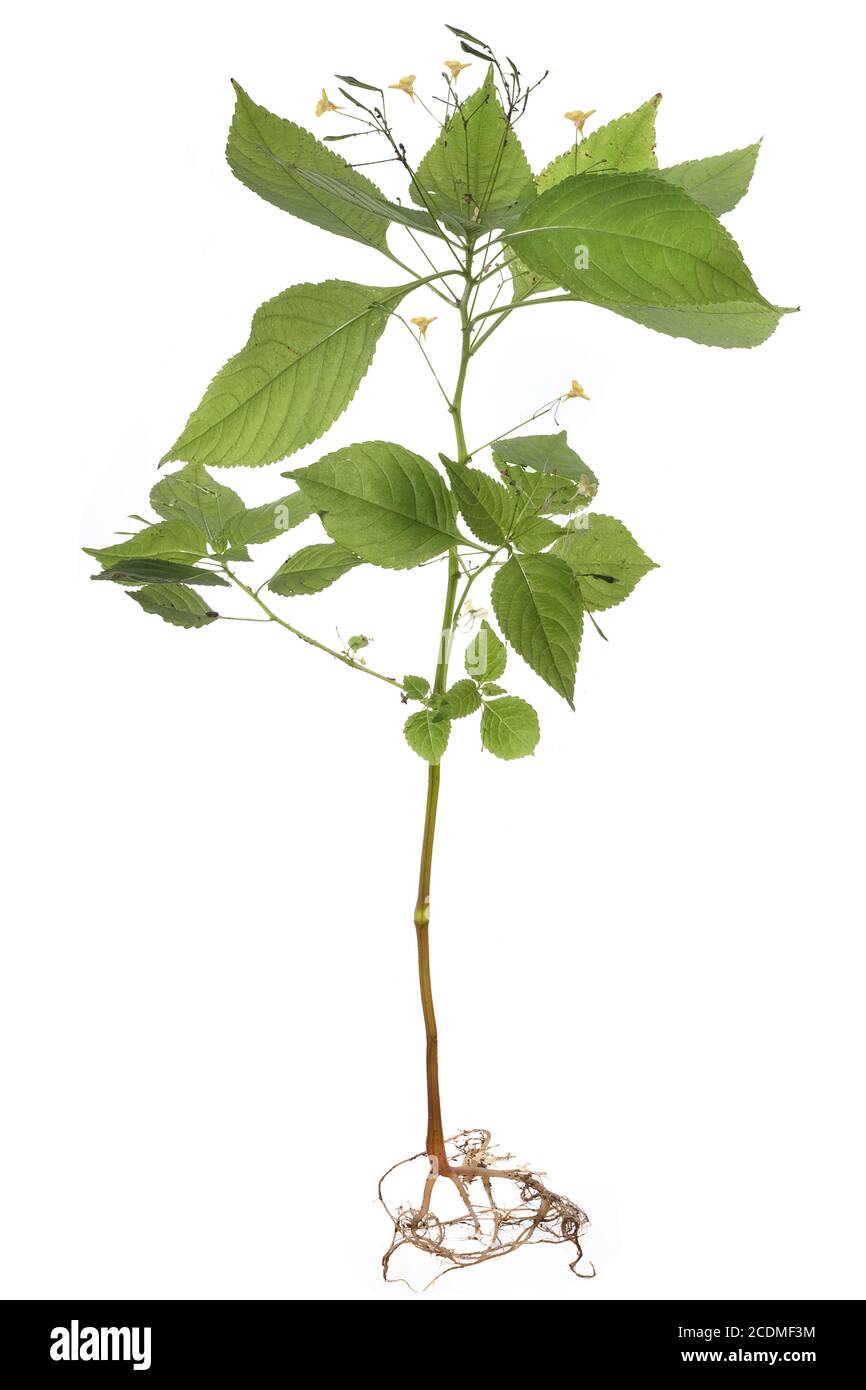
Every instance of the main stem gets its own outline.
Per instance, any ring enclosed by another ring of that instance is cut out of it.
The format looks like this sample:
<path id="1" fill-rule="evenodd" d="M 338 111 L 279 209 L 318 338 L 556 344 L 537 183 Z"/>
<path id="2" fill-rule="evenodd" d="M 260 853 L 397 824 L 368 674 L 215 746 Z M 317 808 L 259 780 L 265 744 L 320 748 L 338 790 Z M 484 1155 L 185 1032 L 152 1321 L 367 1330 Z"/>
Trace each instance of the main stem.
<path id="1" fill-rule="evenodd" d="M 440 764 L 431 764 L 429 770 L 418 891 L 414 917 L 417 942 L 419 980 L 426 1039 L 427 1124 L 426 1151 L 433 1172 L 446 1173 L 449 1169 L 444 1140 L 438 1070 L 438 1036 L 432 990 L 429 943 L 430 897 L 433 850 L 440 784 Z M 459 304 L 461 323 L 461 354 L 459 370 L 450 409 L 454 425 L 458 462 L 468 463 L 468 453 L 462 419 L 462 400 L 471 349 L 471 326 L 470 303 L 474 282 L 472 276 L 472 250 L 466 255 L 464 292 Z M 445 694 L 455 619 L 455 608 L 460 572 L 456 551 L 449 552 L 448 580 L 433 690 L 438 695 Z"/>

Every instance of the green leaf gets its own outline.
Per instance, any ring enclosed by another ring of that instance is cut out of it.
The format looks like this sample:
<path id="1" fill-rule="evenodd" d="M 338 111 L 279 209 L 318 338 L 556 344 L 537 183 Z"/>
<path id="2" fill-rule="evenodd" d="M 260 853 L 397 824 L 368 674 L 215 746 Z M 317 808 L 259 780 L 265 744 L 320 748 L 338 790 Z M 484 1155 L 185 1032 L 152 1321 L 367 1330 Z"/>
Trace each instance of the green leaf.
<path id="1" fill-rule="evenodd" d="M 388 568 L 402 569 L 420 564 L 459 543 L 451 497 L 441 475 L 424 459 L 394 443 L 372 441 L 337 450 L 308 467 L 291 474 L 322 516 L 323 525 L 330 537 L 369 562 Z"/>
<path id="2" fill-rule="evenodd" d="M 735 242 L 708 209 L 659 175 L 648 173 L 612 174 L 600 178 L 572 177 L 547 191 L 521 215 L 514 230 L 505 234 L 527 265 L 581 299 L 643 322 L 649 309 L 659 331 L 670 332 L 671 311 L 677 321 L 676 335 L 725 346 L 739 346 L 736 317 L 741 314 L 763 319 L 763 337 L 769 336 L 783 311 L 761 296 Z M 577 248 L 582 248 L 579 269 L 576 260 Z"/>
<path id="3" fill-rule="evenodd" d="M 316 510 L 310 500 L 298 490 L 273 502 L 249 509 L 231 518 L 227 528 L 227 539 L 232 544 L 241 546 L 264 543 L 278 537 L 306 520 Z"/>
<path id="4" fill-rule="evenodd" d="M 268 589 L 281 596 L 298 596 L 317 593 L 328 587 L 350 570 L 361 563 L 358 557 L 340 545 L 323 543 L 307 546 L 288 558 L 268 583 Z"/>
<path id="5" fill-rule="evenodd" d="M 145 612 L 157 615 L 170 624 L 185 628 L 201 628 L 215 621 L 219 617 L 197 593 L 181 584 L 149 586 L 129 592 L 129 597 L 139 604 Z"/>
<path id="6" fill-rule="evenodd" d="M 459 510 L 473 534 L 482 542 L 499 545 L 505 540 L 515 511 L 514 499 L 503 485 L 477 469 L 449 461 L 440 455 L 449 477 Z"/>
<path id="7" fill-rule="evenodd" d="M 543 516 L 530 521 L 526 527 L 518 530 L 515 539 L 518 548 L 525 553 L 534 554 L 543 551 L 557 539 L 563 532 L 562 527 Z"/>
<path id="8" fill-rule="evenodd" d="M 507 661 L 507 651 L 505 645 L 486 620 L 481 623 L 479 630 L 467 646 L 464 661 L 466 672 L 478 683 L 499 679 L 504 673 Z"/>
<path id="9" fill-rule="evenodd" d="M 216 572 L 208 569 L 200 569 L 192 565 L 167 561 L 158 558 L 130 557 L 91 577 L 95 580 L 117 582 L 125 584 L 194 584 L 202 586 L 228 586 L 228 581 Z"/>
<path id="10" fill-rule="evenodd" d="M 552 161 L 537 178 L 538 192 L 542 193 L 569 177 L 582 173 L 633 172 L 657 168 L 655 152 L 655 119 L 661 95 L 657 94 L 634 111 L 613 120 L 595 131 Z"/>
<path id="11" fill-rule="evenodd" d="M 514 555 L 498 573 L 492 585 L 492 601 L 499 624 L 507 640 L 532 668 L 544 680 L 573 707 L 574 682 L 583 624 L 583 613 L 580 592 L 574 575 L 562 559 L 552 555 L 523 556 Z"/>
<path id="12" fill-rule="evenodd" d="M 482 696 L 489 697 L 504 695 L 507 693 L 503 687 L 496 683 L 491 682 L 487 682 L 480 686 L 480 692 Z"/>
<path id="13" fill-rule="evenodd" d="M 442 233 L 436 222 L 428 212 L 391 202 L 378 189 L 373 192 L 348 186 L 330 174 L 312 170 L 298 171 L 300 178 L 314 189 L 322 190 L 336 201 L 415 229 L 415 230 L 442 238 Z"/>
<path id="14" fill-rule="evenodd" d="M 431 710 L 425 709 L 409 716 L 404 726 L 404 735 L 411 749 L 431 764 L 438 764 L 446 749 L 450 733 L 450 722 L 447 718 L 436 720 Z"/>
<path id="15" fill-rule="evenodd" d="M 309 177 L 318 174 L 328 176 L 347 192 L 353 192 L 386 202 L 379 189 L 304 129 L 271 113 L 255 103 L 235 81 L 237 100 L 226 151 L 227 160 L 235 176 L 256 194 L 283 210 L 327 230 L 380 249 L 385 249 L 388 216 L 379 210 L 352 204 L 339 194 L 314 185 Z"/>
<path id="16" fill-rule="evenodd" d="M 430 689 L 429 681 L 423 677 L 411 675 L 406 675 L 403 679 L 403 689 L 407 696 L 412 699 L 424 700 L 428 696 Z"/>
<path id="17" fill-rule="evenodd" d="M 471 715 L 480 707 L 481 701 L 476 684 L 472 679 L 461 679 L 452 685 L 445 694 L 445 708 L 448 716 L 457 719 Z"/>
<path id="18" fill-rule="evenodd" d="M 508 760 L 520 758 L 532 754 L 540 738 L 538 717 L 532 706 L 518 697 L 506 696 L 485 703 L 481 723 L 481 736 L 483 747 L 497 757 Z"/>
<path id="19" fill-rule="evenodd" d="M 628 309 L 612 304 L 605 306 L 617 315 L 670 337 L 681 337 L 701 345 L 743 349 L 760 345 L 771 336 L 783 315 L 797 311 L 791 309 L 771 308 L 767 309 L 745 303 L 731 303 L 691 309 L 661 308 Z"/>
<path id="20" fill-rule="evenodd" d="M 165 476 L 153 486 L 150 495 L 151 505 L 159 515 L 169 520 L 180 518 L 190 522 L 205 534 L 212 548 L 218 551 L 223 549 L 228 525 L 232 518 L 245 511 L 244 503 L 237 493 L 214 480 L 200 463 L 189 463 L 177 472 Z"/>
<path id="21" fill-rule="evenodd" d="M 753 175 L 760 148 L 759 142 L 742 149 L 731 151 L 721 155 L 688 161 L 660 170 L 662 177 L 683 189 L 717 216 L 731 210 L 747 192 Z"/>
<path id="22" fill-rule="evenodd" d="M 434 212 L 454 215 L 480 227 L 501 226 L 515 208 L 536 196 L 533 175 L 517 137 L 508 125 L 490 69 L 483 85 L 468 97 L 448 120 L 436 141 L 418 166 L 417 181 L 412 190 L 413 201 L 424 206 L 421 191 L 427 196 Z"/>
<path id="23" fill-rule="evenodd" d="M 98 549 L 85 547 L 85 552 L 97 559 L 106 567 L 131 558 L 156 558 L 181 563 L 189 563 L 201 559 L 207 552 L 206 536 L 192 522 L 182 521 L 164 521 L 147 527 L 126 540 Z"/>
<path id="24" fill-rule="evenodd" d="M 588 505 L 598 491 L 598 479 L 567 442 L 566 431 L 556 434 L 525 436 L 499 440 L 493 445 L 493 457 L 512 486 L 525 497 L 525 502 L 519 511 L 517 527 L 528 526 L 537 513 L 569 514 Z"/>
<path id="25" fill-rule="evenodd" d="M 349 650 L 353 655 L 359 651 L 364 649 L 370 645 L 371 639 L 362 634 L 358 634 L 349 637 L 347 644 Z"/>
<path id="26" fill-rule="evenodd" d="M 585 525 L 565 533 L 553 548 L 553 553 L 566 563 L 577 579 L 585 607 L 590 610 L 607 609 L 623 601 L 632 591 L 643 576 L 657 566 L 642 550 L 624 525 L 613 517 L 597 514 L 591 514 L 584 519 Z"/>
<path id="27" fill-rule="evenodd" d="M 181 459 L 217 466 L 259 466 L 280 460 L 318 438 L 348 406 L 371 362 L 389 315 L 410 288 L 391 290 L 332 280 L 321 283 L 294 285 L 261 306 L 254 315 L 248 344 L 217 373 L 179 438 L 160 462 Z"/>

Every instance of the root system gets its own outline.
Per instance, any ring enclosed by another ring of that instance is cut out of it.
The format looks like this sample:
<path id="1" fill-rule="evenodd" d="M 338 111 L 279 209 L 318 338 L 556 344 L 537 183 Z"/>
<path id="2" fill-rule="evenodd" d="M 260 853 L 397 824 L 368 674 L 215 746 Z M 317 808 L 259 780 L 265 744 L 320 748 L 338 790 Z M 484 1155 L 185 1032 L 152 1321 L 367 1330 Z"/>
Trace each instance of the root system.
<path id="1" fill-rule="evenodd" d="M 571 1246 L 575 1256 L 568 1267 L 579 1277 L 594 1277 L 592 1262 L 585 1272 L 577 1268 L 585 1258 L 579 1239 L 590 1223 L 582 1209 L 569 1199 L 550 1190 L 542 1179 L 544 1175 L 524 1165 L 515 1165 L 511 1154 L 496 1155 L 489 1130 L 463 1130 L 446 1141 L 447 1166 L 431 1164 L 423 1152 L 394 1164 L 379 1181 L 378 1196 L 393 1225 L 392 1241 L 383 1257 L 383 1276 L 387 1282 L 403 1282 L 414 1288 L 426 1288 L 451 1271 L 497 1259 L 530 1244 L 562 1244 Z M 427 1168 L 420 1206 L 402 1205 L 393 1207 L 386 1193 L 399 1172 L 422 1162 Z M 414 1252 L 434 1257 L 440 1267 L 434 1275 L 417 1283 L 393 1269 L 399 1255 L 401 1268 Z"/>

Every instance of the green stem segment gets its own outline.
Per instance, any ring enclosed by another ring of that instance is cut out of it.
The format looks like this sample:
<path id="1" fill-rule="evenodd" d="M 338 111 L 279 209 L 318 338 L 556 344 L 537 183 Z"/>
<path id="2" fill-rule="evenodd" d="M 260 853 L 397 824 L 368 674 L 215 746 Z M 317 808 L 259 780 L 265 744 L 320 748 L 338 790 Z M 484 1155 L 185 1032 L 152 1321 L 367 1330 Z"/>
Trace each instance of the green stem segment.
<path id="1" fill-rule="evenodd" d="M 430 899 L 433 851 L 440 784 L 440 765 L 431 765 L 428 772 L 427 792 L 417 899 L 414 916 L 417 944 L 419 981 L 426 1040 L 427 1127 L 426 1152 L 434 1172 L 443 1173 L 449 1169 L 444 1140 L 438 1068 L 438 1035 L 432 990 L 429 941 Z M 472 251 L 467 251 L 464 292 L 459 304 L 461 323 L 461 355 L 458 375 L 450 407 L 455 433 L 458 461 L 464 463 L 469 460 L 462 417 L 462 399 L 471 352 L 471 298 L 475 285 L 472 275 Z M 451 646 L 458 615 L 457 592 L 461 573 L 456 551 L 452 549 L 449 554 L 447 587 L 433 690 L 434 694 L 441 695 L 446 691 Z"/>

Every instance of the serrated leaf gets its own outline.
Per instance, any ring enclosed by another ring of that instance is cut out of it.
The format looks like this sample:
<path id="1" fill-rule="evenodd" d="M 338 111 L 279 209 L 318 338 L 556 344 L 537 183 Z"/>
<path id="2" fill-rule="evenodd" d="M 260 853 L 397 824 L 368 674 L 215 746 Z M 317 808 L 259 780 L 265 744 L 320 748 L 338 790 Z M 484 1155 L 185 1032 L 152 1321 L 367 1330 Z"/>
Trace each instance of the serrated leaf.
<path id="1" fill-rule="evenodd" d="M 131 557 L 112 565 L 93 576 L 93 580 L 132 584 L 194 584 L 202 586 L 228 586 L 228 581 L 216 572 L 208 569 L 200 569 L 193 565 L 168 561 L 157 558 Z"/>
<path id="2" fill-rule="evenodd" d="M 646 323 L 648 312 L 658 330 L 726 346 L 740 346 L 739 315 L 763 319 L 763 337 L 770 336 L 784 310 L 770 304 L 759 292 L 735 242 L 708 209 L 655 172 L 570 178 L 550 189 L 520 215 L 514 230 L 504 234 L 526 264 L 583 300 Z M 576 269 L 576 248 L 586 249 L 586 264 Z"/>
<path id="3" fill-rule="evenodd" d="M 305 183 L 328 194 L 337 203 L 348 204 L 356 208 L 392 221 L 441 238 L 442 234 L 437 224 L 427 211 L 409 207 L 390 201 L 378 190 L 374 192 L 349 186 L 329 174 L 313 170 L 299 171 L 298 175 Z"/>
<path id="4" fill-rule="evenodd" d="M 554 542 L 563 532 L 562 527 L 545 517 L 540 517 L 530 521 L 528 525 L 518 530 L 515 536 L 515 542 L 518 548 L 525 553 L 532 554 L 538 553 L 544 550 Z"/>
<path id="5" fill-rule="evenodd" d="M 403 688 L 408 698 L 423 700 L 428 696 L 430 689 L 429 681 L 423 677 L 412 675 L 406 675 L 403 679 Z"/>
<path id="6" fill-rule="evenodd" d="M 438 764 L 446 749 L 450 733 L 450 722 L 447 718 L 436 720 L 431 710 L 425 709 L 409 716 L 404 726 L 404 735 L 411 749 L 431 764 Z"/>
<path id="7" fill-rule="evenodd" d="M 542 193 L 569 177 L 582 173 L 633 172 L 656 168 L 655 143 L 656 139 L 655 118 L 661 96 L 657 94 L 633 111 L 613 120 L 594 131 L 548 164 L 537 179 L 538 192 Z"/>
<path id="8" fill-rule="evenodd" d="M 320 592 L 335 582 L 350 570 L 362 563 L 360 559 L 344 547 L 333 543 L 321 543 L 305 547 L 288 558 L 268 583 L 268 589 L 281 596 L 298 596 Z"/>
<path id="9" fill-rule="evenodd" d="M 434 212 L 455 215 L 480 227 L 501 226 L 513 210 L 536 196 L 533 175 L 517 137 L 509 126 L 497 93 L 491 69 L 482 86 L 469 96 L 448 120 L 436 141 L 417 167 L 417 184 L 412 190 L 413 201 L 424 206 L 419 189 L 426 195 Z"/>
<path id="10" fill-rule="evenodd" d="M 668 181 L 683 188 L 692 197 L 707 207 L 717 216 L 731 210 L 748 191 L 760 149 L 760 141 L 747 147 L 720 155 L 687 161 L 661 170 L 661 175 Z"/>
<path id="11" fill-rule="evenodd" d="M 312 184 L 303 175 L 322 174 L 337 182 L 344 190 L 365 194 L 384 203 L 384 196 L 376 186 L 300 126 L 277 116 L 255 103 L 237 83 L 233 83 L 238 98 L 227 144 L 226 156 L 233 173 L 246 186 L 270 203 L 306 221 L 330 231 L 380 249 L 385 248 L 388 217 L 380 211 L 348 202 L 342 197 Z"/>
<path id="12" fill-rule="evenodd" d="M 481 696 L 490 697 L 504 695 L 507 693 L 505 688 L 496 683 L 490 682 L 485 682 L 480 688 Z"/>
<path id="13" fill-rule="evenodd" d="M 279 537 L 309 518 L 315 510 L 311 501 L 298 490 L 270 503 L 248 509 L 232 518 L 227 528 L 227 538 L 231 544 L 241 546 L 264 543 Z"/>
<path id="14" fill-rule="evenodd" d="M 485 702 L 481 722 L 481 740 L 485 749 L 501 759 L 512 760 L 532 754 L 540 738 L 538 717 L 533 707 L 523 700 L 512 696 L 500 698 Z"/>
<path id="15" fill-rule="evenodd" d="M 417 565 L 460 543 L 451 496 L 441 476 L 428 461 L 398 445 L 382 441 L 371 441 L 337 450 L 308 467 L 291 474 L 321 514 L 324 527 L 331 538 L 372 563 L 389 568 L 402 569 Z"/>
<path id="16" fill-rule="evenodd" d="M 524 500 L 516 514 L 515 531 L 529 526 L 535 514 L 568 515 L 587 506 L 598 491 L 598 479 L 594 473 L 568 444 L 566 431 L 557 434 L 522 436 L 497 441 L 493 447 L 493 457 L 511 487 L 523 496 Z"/>
<path id="17" fill-rule="evenodd" d="M 147 527 L 126 540 L 101 548 L 84 548 L 86 553 L 94 557 L 107 567 L 134 557 L 160 558 L 164 560 L 180 563 L 191 563 L 204 557 L 207 552 L 207 544 L 205 534 L 189 521 L 164 521 Z"/>
<path id="18" fill-rule="evenodd" d="M 452 462 L 442 457 L 459 509 L 470 530 L 482 542 L 499 545 L 505 540 L 515 509 L 514 500 L 504 486 L 481 471 L 462 464 Z"/>
<path id="19" fill-rule="evenodd" d="M 159 616 L 165 621 L 173 625 L 185 628 L 201 628 L 217 620 L 219 615 L 193 590 L 179 584 L 150 586 L 129 592 L 129 597 L 139 604 L 145 612 Z"/>
<path id="20" fill-rule="evenodd" d="M 562 559 L 552 555 L 514 555 L 497 574 L 492 586 L 492 601 L 499 624 L 507 640 L 540 677 L 564 698 L 572 708 L 576 665 L 579 653 L 583 622 L 583 610 L 580 592 L 575 576 Z"/>
<path id="21" fill-rule="evenodd" d="M 552 552 L 565 562 L 576 577 L 586 609 L 602 610 L 620 603 L 631 593 L 641 578 L 657 565 L 643 552 L 624 524 L 613 517 L 591 513 L 586 519 L 587 525 L 566 533 L 555 544 Z"/>
<path id="22" fill-rule="evenodd" d="M 215 466 L 259 466 L 280 460 L 318 438 L 347 407 L 368 369 L 390 314 L 410 287 L 391 290 L 332 280 L 321 283 L 294 285 L 261 306 L 254 315 L 248 344 L 218 372 L 175 444 L 160 461 L 183 459 Z"/>
<path id="23" fill-rule="evenodd" d="M 214 550 L 222 550 L 227 526 L 232 518 L 245 511 L 245 505 L 237 493 L 213 479 L 200 463 L 189 463 L 177 472 L 163 476 L 153 487 L 150 494 L 151 505 L 159 515 L 169 520 L 180 518 L 190 522 L 204 533 Z"/>
<path id="24" fill-rule="evenodd" d="M 507 653 L 505 645 L 485 619 L 479 629 L 466 648 L 464 663 L 467 673 L 477 682 L 495 681 L 504 674 L 507 661 Z"/>
<path id="25" fill-rule="evenodd" d="M 467 717 L 472 714 L 480 707 L 481 699 L 475 682 L 471 679 L 462 679 L 453 684 L 446 692 L 445 701 L 445 708 L 449 717 L 456 719 Z"/>

